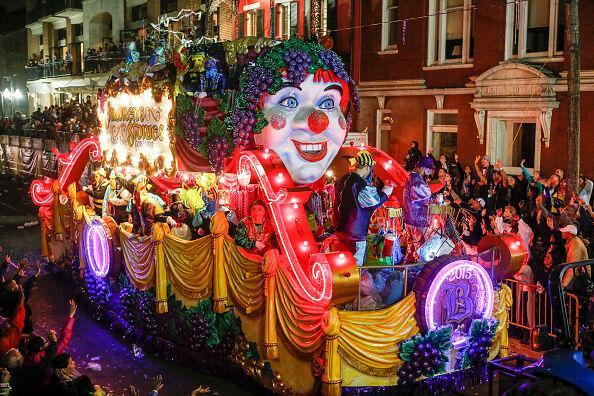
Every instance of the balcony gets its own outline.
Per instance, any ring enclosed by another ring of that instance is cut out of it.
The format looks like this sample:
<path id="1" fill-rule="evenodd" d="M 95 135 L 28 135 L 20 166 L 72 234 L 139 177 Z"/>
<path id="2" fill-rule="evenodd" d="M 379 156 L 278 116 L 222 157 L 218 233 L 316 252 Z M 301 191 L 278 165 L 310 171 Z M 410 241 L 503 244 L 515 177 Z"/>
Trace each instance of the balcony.
<path id="1" fill-rule="evenodd" d="M 81 61 L 75 62 L 58 61 L 32 66 L 26 66 L 25 68 L 27 77 L 27 81 L 32 81 L 46 78 L 50 78 L 68 76 L 75 76 L 81 74 Z"/>
<path id="2" fill-rule="evenodd" d="M 27 11 L 26 20 L 27 24 L 30 25 L 42 20 L 42 21 L 53 22 L 54 17 L 68 17 L 70 18 L 82 12 L 82 0 L 51 0 L 32 9 Z"/>

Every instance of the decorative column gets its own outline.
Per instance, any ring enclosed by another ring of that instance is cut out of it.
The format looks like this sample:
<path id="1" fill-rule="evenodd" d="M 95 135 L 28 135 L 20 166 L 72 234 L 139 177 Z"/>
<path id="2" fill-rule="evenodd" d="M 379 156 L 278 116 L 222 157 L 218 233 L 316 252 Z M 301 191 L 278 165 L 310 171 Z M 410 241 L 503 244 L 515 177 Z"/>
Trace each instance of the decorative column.
<path id="1" fill-rule="evenodd" d="M 263 258 L 263 271 L 265 275 L 265 312 L 264 335 L 264 347 L 266 359 L 271 360 L 278 358 L 278 341 L 276 325 L 275 295 L 276 287 L 276 274 L 280 259 L 278 249 L 273 249 L 266 252 Z"/>
<path id="2" fill-rule="evenodd" d="M 342 381 L 341 374 L 341 358 L 338 352 L 338 337 L 341 325 L 337 307 L 331 307 L 324 315 L 322 321 L 322 325 L 324 333 L 325 345 L 325 369 L 322 378 L 322 395 L 327 396 L 341 396 L 341 385 Z"/>
<path id="3" fill-rule="evenodd" d="M 228 224 L 225 215 L 222 211 L 218 211 L 211 217 L 211 223 L 212 247 L 214 268 L 213 275 L 213 293 L 212 297 L 213 305 L 213 310 L 218 313 L 223 313 L 229 310 L 228 303 L 229 299 L 227 285 L 227 279 L 225 269 L 224 240 L 225 236 L 228 232 Z"/>
<path id="4" fill-rule="evenodd" d="M 166 223 L 154 223 L 152 237 L 154 242 L 155 270 L 155 289 L 156 309 L 156 313 L 160 314 L 168 312 L 167 295 L 167 285 L 166 272 L 164 260 L 163 241 L 165 237 L 170 231 Z"/>

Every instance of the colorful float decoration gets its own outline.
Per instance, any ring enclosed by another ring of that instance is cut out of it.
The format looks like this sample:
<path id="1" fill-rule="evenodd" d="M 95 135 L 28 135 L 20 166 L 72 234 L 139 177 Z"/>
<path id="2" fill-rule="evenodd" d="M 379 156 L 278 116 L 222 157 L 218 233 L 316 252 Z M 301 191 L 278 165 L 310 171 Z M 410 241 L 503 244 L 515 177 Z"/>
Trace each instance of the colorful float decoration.
<path id="1" fill-rule="evenodd" d="M 100 136 L 83 140 L 68 153 L 60 154 L 61 171 L 57 180 L 45 179 L 31 183 L 31 195 L 45 221 L 44 254 L 51 260 L 65 259 L 68 249 L 57 249 L 56 244 L 77 244 L 79 254 L 68 262 L 85 272 L 84 289 L 98 311 L 118 329 L 135 332 L 145 347 L 173 351 L 204 369 L 198 362 L 211 359 L 213 353 L 274 392 L 308 394 L 317 389 L 329 396 L 371 386 L 391 388 L 462 368 L 450 350 L 458 349 L 462 357 L 473 340 L 470 328 L 493 330 L 487 346 L 492 356 L 507 353 L 507 312 L 511 304 L 510 289 L 496 284 L 481 264 L 466 257 L 440 256 L 431 262 L 418 264 L 420 275 L 407 265 L 392 266 L 375 274 L 357 266 L 353 254 L 332 237 L 334 208 L 334 181 L 349 171 L 345 157 L 353 157 L 363 148 L 375 159 L 374 177 L 396 187 L 376 228 L 390 227 L 393 233 L 375 253 L 393 256 L 400 213 L 398 199 L 408 174 L 395 160 L 373 146 L 344 144 L 352 125 L 349 112 L 359 108 L 356 86 L 336 53 L 318 44 L 294 39 L 278 42 L 248 38 L 232 44 L 186 44 L 172 50 L 159 47 L 151 65 L 140 67 L 133 49 L 99 96 Z M 362 281 L 376 276 L 374 282 L 405 282 L 399 296 L 374 309 L 360 310 Z M 256 200 L 267 211 L 262 224 L 237 221 L 248 217 Z M 127 201 L 132 223 L 124 216 L 118 225 L 109 205 Z M 86 169 L 100 169 L 92 176 L 94 186 L 83 191 Z M 427 368 L 421 370 L 414 361 L 417 354 L 426 355 Z M 183 238 L 186 225 L 191 224 L 196 238 Z M 163 212 L 160 200 L 179 212 Z M 473 350 L 471 363 L 484 355 Z M 257 243 L 237 245 L 253 237 Z M 103 188 L 107 193 L 99 198 L 95 193 Z M 56 235 L 67 232 L 69 237 L 60 240 Z M 260 228 L 272 231 L 265 238 Z"/>

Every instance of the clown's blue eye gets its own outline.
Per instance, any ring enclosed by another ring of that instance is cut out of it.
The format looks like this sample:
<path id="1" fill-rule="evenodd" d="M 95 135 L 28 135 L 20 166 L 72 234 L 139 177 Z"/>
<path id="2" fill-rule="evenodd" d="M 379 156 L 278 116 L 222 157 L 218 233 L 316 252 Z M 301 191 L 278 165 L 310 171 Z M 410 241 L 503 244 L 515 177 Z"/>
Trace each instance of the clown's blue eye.
<path id="1" fill-rule="evenodd" d="M 297 108 L 298 104 L 297 100 L 293 97 L 287 97 L 280 102 L 280 105 L 291 109 Z"/>
<path id="2" fill-rule="evenodd" d="M 322 109 L 332 109 L 335 107 L 334 100 L 331 98 L 327 98 L 329 99 L 326 99 L 321 103 L 319 107 Z"/>

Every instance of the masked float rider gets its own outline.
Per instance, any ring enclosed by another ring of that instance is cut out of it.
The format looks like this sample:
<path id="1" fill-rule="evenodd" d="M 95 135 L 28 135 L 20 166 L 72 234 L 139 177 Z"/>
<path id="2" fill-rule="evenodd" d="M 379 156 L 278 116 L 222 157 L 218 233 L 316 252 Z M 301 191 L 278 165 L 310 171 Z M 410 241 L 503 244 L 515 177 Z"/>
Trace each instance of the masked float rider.
<path id="1" fill-rule="evenodd" d="M 100 170 L 93 172 L 90 177 L 90 186 L 83 186 L 83 191 L 89 196 L 89 200 L 92 208 L 98 215 L 102 215 L 103 208 L 103 204 L 106 191 L 110 183 L 106 179 L 106 173 L 104 169 L 100 169 Z"/>
<path id="2" fill-rule="evenodd" d="M 387 201 L 393 190 L 392 186 L 384 186 L 381 190 L 371 183 L 372 173 L 375 162 L 368 151 L 360 151 L 355 158 L 350 159 L 352 165 L 356 165 L 354 170 L 346 175 L 339 181 L 337 189 L 338 217 L 336 232 L 341 242 L 345 244 L 354 255 L 358 265 L 363 266 L 365 257 L 367 236 L 371 217 L 374 211 Z"/>
<path id="3" fill-rule="evenodd" d="M 426 180 L 433 174 L 435 167 L 433 160 L 428 157 L 423 157 L 414 167 L 410 174 L 404 186 L 403 203 L 403 221 L 406 227 L 406 234 L 415 252 L 424 241 L 427 228 L 430 223 L 428 209 L 432 199 L 432 194 Z"/>
<path id="4" fill-rule="evenodd" d="M 110 176 L 108 188 L 106 190 L 102 208 L 102 215 L 105 216 L 110 215 L 119 225 L 119 223 L 128 221 L 128 215 L 126 209 L 133 195 L 128 190 L 124 188 L 120 180 L 123 177 L 116 175 L 115 171 L 112 171 Z"/>
<path id="5" fill-rule="evenodd" d="M 131 212 L 133 220 L 133 233 L 145 236 L 152 235 L 152 227 L 155 222 L 158 221 L 158 216 L 162 214 L 164 211 L 162 207 L 151 195 L 147 190 L 145 182 L 139 182 L 136 186 L 133 199 L 133 204 Z"/>
<path id="6" fill-rule="evenodd" d="M 271 221 L 267 217 L 267 211 L 264 202 L 257 200 L 250 207 L 250 215 L 246 218 L 239 222 L 235 234 L 235 240 L 236 244 L 248 250 L 252 253 L 258 254 L 262 254 L 271 248 L 271 244 L 274 231 Z"/>

